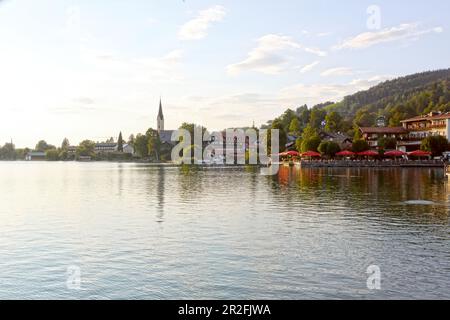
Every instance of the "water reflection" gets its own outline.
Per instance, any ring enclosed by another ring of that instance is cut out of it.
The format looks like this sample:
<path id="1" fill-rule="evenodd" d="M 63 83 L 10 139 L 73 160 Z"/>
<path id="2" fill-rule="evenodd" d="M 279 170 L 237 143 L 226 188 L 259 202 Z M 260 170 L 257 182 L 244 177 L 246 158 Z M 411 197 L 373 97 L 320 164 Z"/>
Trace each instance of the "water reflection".
<path id="1" fill-rule="evenodd" d="M 165 199 L 165 174 L 166 170 L 162 167 L 159 167 L 157 170 L 157 221 L 159 222 L 163 222 L 164 215 Z"/>
<path id="2" fill-rule="evenodd" d="M 295 197 L 299 201 L 315 199 L 323 200 L 323 205 L 340 203 L 347 208 L 363 212 L 382 211 L 385 216 L 401 216 L 417 223 L 435 223 L 448 224 L 449 185 L 442 169 L 415 169 L 407 168 L 403 169 L 395 168 L 380 169 L 364 168 L 301 168 L 282 166 L 278 175 L 272 177 L 272 188 L 276 193 L 280 189 L 285 191 L 289 200 L 295 202 Z"/>
<path id="3" fill-rule="evenodd" d="M 450 298 L 450 282 L 449 185 L 440 169 L 342 169 L 281 167 L 278 176 L 262 176 L 256 167 L 180 167 L 102 163 L 0 163 L 0 289 L 0 299 L 29 298 L 49 299 L 53 298 L 180 299 L 268 299 L 345 298 Z M 379 264 L 383 271 L 383 290 L 376 292 L 367 291 L 365 270 L 369 264 Z M 81 266 L 83 280 L 82 291 L 69 291 L 65 286 L 67 266 Z"/>

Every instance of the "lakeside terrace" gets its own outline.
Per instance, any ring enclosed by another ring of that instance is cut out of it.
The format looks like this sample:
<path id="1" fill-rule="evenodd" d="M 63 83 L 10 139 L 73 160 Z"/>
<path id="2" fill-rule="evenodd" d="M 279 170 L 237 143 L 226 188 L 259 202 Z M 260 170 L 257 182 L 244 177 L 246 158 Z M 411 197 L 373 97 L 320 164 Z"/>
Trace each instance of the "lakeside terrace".
<path id="1" fill-rule="evenodd" d="M 383 161 L 375 160 L 315 160 L 311 161 L 305 160 L 299 161 L 283 162 L 282 165 L 294 165 L 302 167 L 313 168 L 333 167 L 352 168 L 391 168 L 395 167 L 400 168 L 427 168 L 431 167 L 438 168 L 445 168 L 445 163 L 440 160 L 418 160 L 414 161 L 410 160 L 394 160 L 390 161 L 388 160 Z"/>

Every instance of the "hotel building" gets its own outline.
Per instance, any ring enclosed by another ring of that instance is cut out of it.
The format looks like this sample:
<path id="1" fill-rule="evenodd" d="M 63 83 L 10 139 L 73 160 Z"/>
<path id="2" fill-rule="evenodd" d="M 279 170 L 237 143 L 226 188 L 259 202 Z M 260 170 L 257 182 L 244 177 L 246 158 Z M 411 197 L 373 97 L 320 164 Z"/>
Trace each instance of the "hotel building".
<path id="1" fill-rule="evenodd" d="M 450 141 L 450 113 L 443 113 L 433 112 L 426 115 L 419 116 L 401 121 L 403 128 L 409 132 L 408 138 L 398 142 L 398 149 L 406 152 L 420 149 L 420 147 L 422 140 L 430 136 L 442 136 Z"/>
<path id="2" fill-rule="evenodd" d="M 379 139 L 384 138 L 393 138 L 397 140 L 397 141 L 401 141 L 408 138 L 408 131 L 403 127 L 361 127 L 360 130 L 363 139 L 367 141 L 370 147 L 370 148 L 374 149 L 378 148 L 378 143 Z"/>

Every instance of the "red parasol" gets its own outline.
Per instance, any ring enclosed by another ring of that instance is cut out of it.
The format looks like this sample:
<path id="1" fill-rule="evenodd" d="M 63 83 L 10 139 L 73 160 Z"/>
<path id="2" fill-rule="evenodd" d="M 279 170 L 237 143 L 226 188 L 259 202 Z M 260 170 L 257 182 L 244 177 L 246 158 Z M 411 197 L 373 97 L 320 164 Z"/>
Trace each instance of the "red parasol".
<path id="1" fill-rule="evenodd" d="M 433 154 L 430 152 L 420 150 L 416 150 L 418 151 L 414 151 L 407 154 L 410 156 L 417 157 L 425 157 L 430 156 Z"/>
<path id="2" fill-rule="evenodd" d="M 342 156 L 347 157 L 356 155 L 354 154 L 356 153 L 346 150 L 344 151 L 343 151 L 336 153 L 336 156 Z"/>
<path id="3" fill-rule="evenodd" d="M 384 156 L 389 157 L 399 157 L 407 155 L 408 154 L 404 152 L 399 150 L 395 150 L 387 152 L 386 153 L 385 151 Z"/>
<path id="4" fill-rule="evenodd" d="M 379 156 L 379 153 L 374 151 L 372 151 L 368 150 L 370 151 L 366 151 L 362 152 L 356 154 L 359 156 L 369 156 L 367 157 Z"/>
<path id="5" fill-rule="evenodd" d="M 302 153 L 301 156 L 304 157 L 321 157 L 321 154 L 317 152 L 313 151 L 307 151 L 309 152 Z"/>
<path id="6" fill-rule="evenodd" d="M 300 156 L 299 152 L 295 151 L 289 151 L 284 153 L 286 154 L 284 155 L 295 157 Z"/>

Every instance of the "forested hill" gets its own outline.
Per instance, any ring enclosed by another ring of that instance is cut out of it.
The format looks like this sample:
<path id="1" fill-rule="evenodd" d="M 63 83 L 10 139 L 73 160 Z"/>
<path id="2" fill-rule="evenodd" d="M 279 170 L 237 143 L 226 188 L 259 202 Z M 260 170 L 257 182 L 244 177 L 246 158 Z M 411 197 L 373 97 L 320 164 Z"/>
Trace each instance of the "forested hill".
<path id="1" fill-rule="evenodd" d="M 358 114 L 365 113 L 373 114 L 371 117 L 365 117 L 360 125 L 369 125 L 371 120 L 378 115 L 383 115 L 387 117 L 390 125 L 398 125 L 402 118 L 413 116 L 432 111 L 450 111 L 450 69 L 420 73 L 384 82 L 368 90 L 364 91 L 345 97 L 342 102 L 326 107 L 327 110 L 334 110 L 339 112 L 343 116 L 347 118 L 355 118 L 356 122 L 360 121 Z"/>
<path id="2" fill-rule="evenodd" d="M 419 73 L 384 82 L 365 91 L 362 91 L 346 97 L 340 102 L 336 103 L 329 102 L 320 104 L 309 109 L 305 106 L 299 107 L 295 111 L 290 109 L 278 118 L 268 123 L 269 126 L 274 123 L 288 132 L 292 132 L 296 125 L 290 126 L 292 120 L 296 118 L 295 122 L 299 122 L 297 131 L 301 133 L 308 125 L 319 130 L 322 123 L 327 123 L 328 130 L 340 131 L 352 134 L 357 127 L 375 126 L 376 119 L 381 116 L 385 117 L 389 126 L 399 126 L 401 120 L 434 111 L 440 111 L 445 112 L 450 111 L 450 69 L 441 70 Z"/>

